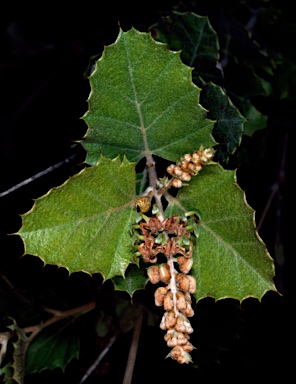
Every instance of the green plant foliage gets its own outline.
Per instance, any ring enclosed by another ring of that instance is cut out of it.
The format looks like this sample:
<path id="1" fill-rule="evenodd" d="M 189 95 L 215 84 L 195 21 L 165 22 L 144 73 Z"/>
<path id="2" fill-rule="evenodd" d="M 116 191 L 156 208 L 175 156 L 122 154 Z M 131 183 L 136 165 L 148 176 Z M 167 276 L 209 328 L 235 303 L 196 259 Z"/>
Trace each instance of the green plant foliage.
<path id="1" fill-rule="evenodd" d="M 168 16 L 161 19 L 158 24 L 151 27 L 153 35 L 157 40 L 168 44 L 169 48 L 177 51 L 181 50 L 181 60 L 187 65 L 193 67 L 193 79 L 195 83 L 199 76 L 205 81 L 214 81 L 214 79 L 221 79 L 221 72 L 216 68 L 216 64 L 219 58 L 219 44 L 217 34 L 212 27 L 207 17 L 198 15 L 194 13 L 188 12 L 183 13 L 177 12 L 171 12 Z"/>
<path id="2" fill-rule="evenodd" d="M 86 169 L 59 188 L 53 190 L 47 195 L 37 200 L 31 212 L 23 216 L 23 226 L 19 232 L 25 243 L 26 252 L 35 255 L 40 255 L 46 264 L 55 264 L 65 266 L 71 272 L 84 270 L 89 273 L 100 272 L 106 280 L 117 275 L 123 275 L 128 265 L 132 260 L 130 235 L 129 231 L 131 225 L 135 220 L 136 213 L 134 204 L 135 182 L 134 164 L 130 163 L 125 159 L 121 162 L 118 156 L 115 160 L 109 160 L 102 157 L 96 166 Z"/>
<path id="3" fill-rule="evenodd" d="M 254 212 L 246 202 L 243 191 L 237 186 L 234 171 L 225 170 L 219 165 L 215 163 L 204 167 L 199 176 L 192 181 L 189 188 L 182 188 L 176 199 L 172 199 L 166 211 L 167 216 L 174 214 L 193 210 L 197 212 L 198 222 L 195 226 L 198 237 L 196 241 L 197 245 L 194 249 L 194 263 L 192 274 L 196 279 L 197 285 L 195 296 L 197 300 L 210 295 L 217 300 L 228 297 L 237 299 L 241 301 L 250 296 L 260 299 L 268 290 L 276 290 L 272 280 L 274 276 L 274 266 L 265 246 L 259 237 L 255 229 L 254 218 Z"/>
<path id="4" fill-rule="evenodd" d="M 69 362 L 74 358 L 79 359 L 79 352 L 80 342 L 79 333 L 73 317 L 69 317 L 47 327 L 37 335 L 29 346 L 26 357 L 26 373 L 40 372 L 44 369 L 49 369 L 60 368 L 64 370 Z"/>
<path id="5" fill-rule="evenodd" d="M 271 84 L 259 76 L 255 70 L 267 72 L 270 76 L 273 72 L 273 64 L 256 43 L 251 40 L 244 26 L 237 21 L 233 24 L 234 19 L 229 20 L 229 16 L 222 11 L 222 15 L 214 21 L 215 32 L 207 17 L 197 15 L 193 12 L 171 12 L 152 28 L 155 37 L 162 42 L 167 42 L 170 49 L 183 49 L 181 57 L 185 64 L 193 66 L 193 81 L 202 88 L 205 82 L 211 82 L 219 84 L 223 84 L 226 94 L 230 96 L 233 103 L 239 110 L 238 117 L 242 114 L 246 119 L 244 133 L 250 135 L 256 130 L 266 128 L 266 118 L 250 102 L 250 97 L 259 95 L 266 96 L 271 93 Z M 209 104 L 201 95 L 201 104 L 210 111 L 214 104 Z M 235 135 L 240 130 L 229 127 L 225 134 L 229 133 L 230 137 Z M 217 66 L 219 58 L 219 49 L 223 54 L 222 61 L 219 65 L 223 72 L 218 71 Z M 236 142 L 240 142 L 240 137 L 236 135 Z M 223 160 L 223 153 L 220 159 L 218 151 L 218 160 Z M 236 28 L 230 33 L 229 28 Z"/>
<path id="6" fill-rule="evenodd" d="M 200 90 L 192 83 L 191 74 L 191 69 L 182 63 L 180 59 L 180 53 L 169 51 L 166 46 L 153 40 L 150 34 L 144 33 L 132 29 L 126 32 L 121 31 L 115 43 L 105 48 L 102 58 L 97 61 L 96 71 L 90 76 L 91 90 L 89 101 L 89 111 L 83 116 L 89 127 L 83 144 L 87 152 L 86 162 L 92 165 L 96 163 L 102 150 L 103 155 L 111 158 L 117 156 L 119 152 L 125 154 L 130 161 L 138 161 L 145 156 L 154 154 L 172 161 L 177 161 L 184 152 L 193 151 L 202 144 L 211 148 L 215 143 L 211 135 L 213 122 L 206 118 L 206 112 L 198 103 Z"/>
<path id="7" fill-rule="evenodd" d="M 246 120 L 232 103 L 230 99 L 226 96 L 221 87 L 220 87 L 210 82 L 204 84 L 203 87 L 202 97 L 203 105 L 208 107 L 211 106 L 208 115 L 210 119 L 216 120 L 216 123 L 213 129 L 213 135 L 219 144 L 217 148 L 216 159 L 218 161 L 227 162 L 230 156 L 236 149 L 239 146 L 244 128 L 244 123 Z"/>
<path id="8" fill-rule="evenodd" d="M 121 291 L 125 291 L 132 297 L 135 291 L 137 290 L 144 289 L 148 280 L 147 277 L 146 270 L 142 268 L 141 269 L 135 265 L 130 265 L 125 274 L 124 278 L 120 276 L 117 276 L 112 279 L 115 289 Z"/>
<path id="9" fill-rule="evenodd" d="M 178 50 L 182 49 L 181 58 L 186 65 L 193 66 L 193 82 L 202 89 L 201 96 L 201 104 L 209 111 L 208 118 L 216 121 L 213 131 L 213 135 L 216 141 L 220 144 L 217 149 L 216 157 L 217 161 L 228 161 L 229 157 L 235 150 L 240 143 L 243 130 L 244 118 L 235 106 L 234 106 L 221 87 L 216 86 L 212 83 L 216 82 L 220 83 L 222 78 L 222 74 L 217 68 L 217 64 L 219 57 L 219 45 L 217 35 L 211 26 L 207 17 L 200 16 L 193 13 L 186 12 L 186 13 L 173 12 L 151 28 L 153 34 L 159 41 L 167 43 L 170 49 Z"/>

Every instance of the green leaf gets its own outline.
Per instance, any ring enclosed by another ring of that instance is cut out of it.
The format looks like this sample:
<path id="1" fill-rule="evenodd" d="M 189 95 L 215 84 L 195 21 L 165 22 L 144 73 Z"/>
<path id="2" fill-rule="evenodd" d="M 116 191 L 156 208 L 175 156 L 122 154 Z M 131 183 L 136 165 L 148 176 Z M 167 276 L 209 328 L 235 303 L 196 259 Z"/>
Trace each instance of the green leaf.
<path id="1" fill-rule="evenodd" d="M 216 64 L 219 58 L 219 44 L 217 34 L 206 16 L 201 16 L 191 12 L 179 13 L 181 12 L 171 12 L 168 17 L 163 17 L 158 23 L 151 27 L 153 35 L 157 40 L 168 44 L 169 48 L 173 50 L 182 50 L 181 55 L 182 61 L 187 65 L 194 67 L 193 72 L 194 82 L 198 77 L 202 77 L 204 81 L 213 81 L 221 79 L 221 72 L 216 68 Z"/>
<path id="2" fill-rule="evenodd" d="M 195 296 L 197 300 L 207 296 L 213 297 L 217 300 L 224 298 L 234 298 L 241 301 L 250 296 L 260 299 L 268 290 L 276 290 L 273 282 L 274 272 L 273 261 L 269 255 L 265 246 L 255 229 L 254 218 L 254 212 L 246 202 L 244 192 L 237 186 L 234 171 L 224 170 L 219 164 L 213 164 L 204 167 L 199 176 L 195 177 L 188 188 L 182 188 L 175 199 L 172 199 L 167 209 L 166 215 L 195 210 L 199 218 L 196 228 L 198 235 L 193 253 L 194 263 L 192 274 L 196 279 L 197 285 Z"/>
<path id="3" fill-rule="evenodd" d="M 252 136 L 254 132 L 255 132 L 261 129 L 265 129 L 267 126 L 267 116 L 264 115 L 255 108 L 249 101 L 250 100 L 241 100 L 240 105 L 240 109 L 247 120 L 244 125 L 244 134 L 248 136 Z"/>
<path id="4" fill-rule="evenodd" d="M 80 344 L 79 333 L 75 324 L 73 324 L 74 318 L 67 318 L 47 327 L 39 333 L 29 346 L 26 357 L 26 374 L 30 373 L 39 372 L 45 369 L 51 369 L 60 368 L 64 371 L 68 363 L 74 358 L 79 359 L 79 352 Z"/>
<path id="5" fill-rule="evenodd" d="M 213 131 L 213 136 L 218 143 L 216 155 L 215 159 L 218 161 L 228 162 L 230 156 L 240 144 L 244 126 L 245 118 L 240 113 L 223 91 L 222 88 L 212 83 L 204 83 L 202 95 L 202 103 L 209 110 L 208 117 L 217 121 L 216 122 Z"/>
<path id="6" fill-rule="evenodd" d="M 89 99 L 89 109 L 83 118 L 89 127 L 83 145 L 87 152 L 86 162 L 92 165 L 96 163 L 101 152 L 108 157 L 113 157 L 123 152 L 130 161 L 139 161 L 142 157 L 154 154 L 172 161 L 176 161 L 185 153 L 192 152 L 202 145 L 210 147 L 216 144 L 211 135 L 213 122 L 206 118 L 206 111 L 198 104 L 200 90 L 192 82 L 191 74 L 192 70 L 181 62 L 180 53 L 169 51 L 165 45 L 157 42 L 147 33 L 142 33 L 132 29 L 126 32 L 121 31 L 115 43 L 105 48 L 101 59 L 97 61 L 96 69 L 90 77 L 91 91 Z"/>
<path id="7" fill-rule="evenodd" d="M 126 291 L 132 297 L 135 291 L 138 290 L 144 289 L 146 285 L 148 280 L 147 276 L 146 269 L 141 269 L 135 265 L 130 265 L 124 277 L 118 276 L 114 277 L 114 279 L 112 279 L 115 289 L 121 291 Z"/>
<path id="8" fill-rule="evenodd" d="M 37 200 L 31 212 L 23 216 L 23 226 L 19 232 L 25 243 L 26 252 L 35 255 L 40 255 L 46 264 L 56 264 L 66 267 L 70 272 L 83 271 L 90 273 L 101 273 L 105 279 L 124 274 L 127 267 L 132 261 L 131 240 L 129 231 L 131 223 L 135 222 L 136 213 L 134 200 L 135 186 L 135 175 L 134 164 L 130 163 L 125 159 L 122 163 L 118 157 L 112 161 L 102 157 L 97 165 L 86 169 L 60 187 L 51 191 L 46 197 Z"/>
<path id="9" fill-rule="evenodd" d="M 162 18 L 160 22 L 151 28 L 157 40 L 168 43 L 169 49 L 178 50 L 182 49 L 181 58 L 186 65 L 193 66 L 193 79 L 196 85 L 202 88 L 200 102 L 209 112 L 207 118 L 217 121 L 214 127 L 213 132 L 214 139 L 220 144 L 217 148 L 216 157 L 217 161 L 228 161 L 230 156 L 235 150 L 240 143 L 243 129 L 244 118 L 230 100 L 221 88 L 214 84 L 215 81 L 221 81 L 221 74 L 216 67 L 219 56 L 219 45 L 217 35 L 211 26 L 207 17 L 197 15 L 193 13 L 186 13 L 172 12 L 169 16 Z"/>

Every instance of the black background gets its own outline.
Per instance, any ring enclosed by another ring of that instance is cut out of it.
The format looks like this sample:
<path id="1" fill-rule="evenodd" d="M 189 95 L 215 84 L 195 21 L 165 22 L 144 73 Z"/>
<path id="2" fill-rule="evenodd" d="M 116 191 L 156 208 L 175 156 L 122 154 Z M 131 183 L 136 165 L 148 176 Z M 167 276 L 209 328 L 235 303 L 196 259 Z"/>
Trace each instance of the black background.
<path id="1" fill-rule="evenodd" d="M 33 203 L 32 198 L 37 198 L 53 187 L 59 185 L 80 169 L 85 156 L 82 146 L 72 144 L 84 135 L 87 125 L 79 118 L 87 111 L 87 100 L 90 90 L 88 81 L 84 74 L 89 64 L 90 57 L 101 53 L 104 46 L 114 42 L 118 34 L 119 23 L 124 31 L 133 26 L 143 32 L 159 20 L 162 11 L 170 11 L 178 1 L 139 1 L 132 4 L 125 2 L 77 2 L 66 5 L 49 2 L 45 4 L 10 4 L 0 16 L 0 82 L 1 86 L 0 123 L 0 193 L 48 167 L 72 156 L 69 162 L 23 187 L 0 198 L 0 251 L 1 295 L 7 295 L 6 278 L 12 283 L 10 316 L 21 311 L 13 307 L 14 293 L 22 291 L 31 305 L 23 308 L 22 327 L 35 321 L 39 308 L 45 303 L 50 304 L 47 287 L 58 296 L 67 308 L 85 303 L 95 297 L 99 300 L 112 293 L 112 285 L 104 284 L 97 298 L 94 292 L 101 283 L 100 276 L 68 276 L 65 269 L 52 266 L 43 267 L 42 261 L 29 255 L 21 258 L 23 246 L 18 237 L 7 235 L 18 231 L 21 225 L 20 215 L 30 209 Z M 163 358 L 167 353 L 161 330 L 143 327 L 133 383 L 156 382 L 205 382 L 245 382 L 262 380 L 272 383 L 296 383 L 294 366 L 296 337 L 295 306 L 294 196 L 295 192 L 294 176 L 295 106 L 291 100 L 278 100 L 275 94 L 259 102 L 261 109 L 268 117 L 267 129 L 256 133 L 252 138 L 243 138 L 242 146 L 254 154 L 254 162 L 240 165 L 238 172 L 238 182 L 245 191 L 249 203 L 255 210 L 258 223 L 270 196 L 273 184 L 280 180 L 280 189 L 273 200 L 260 230 L 260 234 L 274 258 L 276 245 L 282 245 L 284 260 L 277 260 L 275 283 L 282 296 L 274 292 L 267 293 L 260 302 L 249 298 L 241 304 L 229 299 L 215 303 L 210 297 L 197 303 L 194 321 L 194 343 L 198 348 L 193 354 L 195 365 L 181 366 Z M 28 376 L 25 383 L 78 382 L 100 351 L 100 343 L 87 327 L 94 320 L 90 313 L 81 323 L 82 344 L 80 361 L 69 364 L 64 374 L 58 369 Z M 122 383 L 131 336 L 130 332 L 116 343 L 88 382 Z M 291 13 L 288 3 L 274 1 L 274 6 Z M 135 293 L 135 301 L 146 301 L 149 292 Z M 284 167 L 280 168 L 284 153 L 286 154 Z M 52 297 L 52 307 L 56 303 Z M 283 41 L 286 45 L 294 43 Z"/>

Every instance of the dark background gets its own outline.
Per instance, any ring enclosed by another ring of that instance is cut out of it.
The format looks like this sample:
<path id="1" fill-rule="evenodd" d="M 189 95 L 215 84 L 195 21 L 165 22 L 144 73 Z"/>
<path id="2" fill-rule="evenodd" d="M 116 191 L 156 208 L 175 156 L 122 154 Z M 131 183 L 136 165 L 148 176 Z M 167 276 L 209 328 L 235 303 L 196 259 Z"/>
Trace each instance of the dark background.
<path id="1" fill-rule="evenodd" d="M 16 317 L 23 327 L 37 320 L 40 309 L 44 304 L 69 308 L 83 304 L 93 299 L 102 300 L 114 293 L 111 284 L 103 284 L 100 295 L 95 292 L 102 285 L 100 276 L 93 277 L 78 275 L 68 277 L 66 269 L 50 266 L 43 267 L 42 260 L 29 256 L 20 257 L 24 248 L 18 237 L 7 235 L 18 231 L 21 225 L 20 215 L 30 209 L 33 203 L 32 199 L 41 196 L 51 188 L 60 184 L 80 169 L 85 156 L 82 146 L 73 143 L 83 137 L 87 125 L 79 118 L 87 111 L 87 100 L 90 89 L 85 73 L 91 57 L 101 53 L 104 46 L 114 42 L 118 34 L 118 23 L 124 31 L 133 26 L 143 32 L 159 20 L 162 11 L 171 11 L 178 1 L 155 1 L 130 3 L 117 1 L 103 2 L 73 2 L 67 7 L 52 3 L 33 5 L 25 3 L 8 5 L 6 11 L 0 14 L 0 76 L 1 92 L 0 115 L 0 193 L 46 168 L 69 158 L 68 162 L 30 183 L 0 198 L 0 272 L 1 276 L 0 295 L 9 297 L 10 307 L 4 299 L 1 311 L 4 325 L 5 314 Z M 241 147 L 253 155 L 253 160 L 238 166 L 238 183 L 246 192 L 248 202 L 256 211 L 257 224 L 264 215 L 260 233 L 276 263 L 276 285 L 282 296 L 274 292 L 267 293 L 260 302 L 249 298 L 241 304 L 234 300 L 223 300 L 216 303 L 208 297 L 198 303 L 194 320 L 194 343 L 198 348 L 193 354 L 195 365 L 181 366 L 163 358 L 167 353 L 162 331 L 143 325 L 133 383 L 168 381 L 174 383 L 187 380 L 202 383 L 263 381 L 273 383 L 295 383 L 295 344 L 296 340 L 295 309 L 294 193 L 295 103 L 289 99 L 280 100 L 274 95 L 257 101 L 261 111 L 268 116 L 267 128 L 243 139 Z M 101 346 L 90 326 L 95 319 L 90 313 L 81 322 L 82 343 L 80 360 L 69 364 L 65 373 L 58 369 L 27 376 L 26 383 L 78 382 L 100 351 Z M 122 383 L 131 336 L 129 332 L 116 342 L 102 364 L 87 382 Z M 292 18 L 293 14 L 290 3 L 273 1 L 272 3 Z M 135 293 L 135 302 L 149 302 L 148 291 Z M 15 300 L 20 291 L 27 300 L 28 306 Z M 278 187 L 265 216 L 265 210 L 274 187 Z M 294 41 L 281 41 L 288 48 Z M 234 159 L 228 166 L 237 166 Z"/>

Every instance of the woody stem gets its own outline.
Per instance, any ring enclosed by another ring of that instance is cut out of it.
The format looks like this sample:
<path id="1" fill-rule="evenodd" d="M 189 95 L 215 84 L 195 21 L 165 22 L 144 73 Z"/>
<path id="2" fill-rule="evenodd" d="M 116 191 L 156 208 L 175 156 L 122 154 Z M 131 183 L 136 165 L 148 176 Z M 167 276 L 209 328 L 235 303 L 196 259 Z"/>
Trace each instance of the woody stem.
<path id="1" fill-rule="evenodd" d="M 161 199 L 161 195 L 158 193 L 159 187 L 158 179 L 155 166 L 155 162 L 152 155 L 150 153 L 146 158 L 146 165 L 148 170 L 149 178 L 149 183 L 152 188 L 154 198 L 159 211 L 160 219 L 162 222 L 165 218 Z"/>

